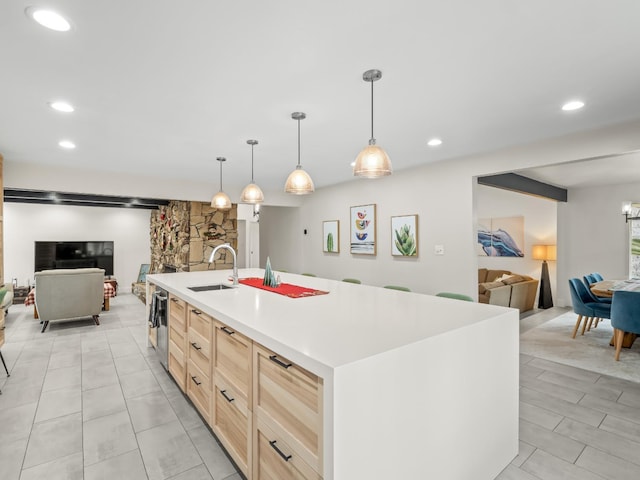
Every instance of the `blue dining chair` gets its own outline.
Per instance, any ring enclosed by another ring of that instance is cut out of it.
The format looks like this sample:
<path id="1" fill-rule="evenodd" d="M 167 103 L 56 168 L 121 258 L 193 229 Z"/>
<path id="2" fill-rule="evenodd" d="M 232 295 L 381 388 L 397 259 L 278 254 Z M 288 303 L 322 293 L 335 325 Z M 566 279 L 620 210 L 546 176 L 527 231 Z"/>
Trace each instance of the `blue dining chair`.
<path id="1" fill-rule="evenodd" d="M 593 301 L 602 303 L 606 303 L 610 304 L 612 301 L 612 299 L 607 297 L 600 297 L 594 294 L 591 290 L 591 285 L 598 282 L 593 274 L 588 274 L 583 276 L 583 280 L 586 287 L 587 287 L 587 291 L 592 300 Z"/>
<path id="2" fill-rule="evenodd" d="M 575 338 L 578 329 L 582 322 L 582 328 L 581 335 L 584 335 L 586 328 L 590 329 L 594 318 L 611 318 L 611 305 L 592 301 L 587 288 L 578 278 L 571 278 L 569 282 L 571 296 L 574 313 L 579 314 L 571 338 Z"/>
<path id="3" fill-rule="evenodd" d="M 613 295 L 613 300 L 611 310 L 611 322 L 614 332 L 615 360 L 619 362 L 619 358 L 625 332 L 640 334 L 640 293 L 631 291 L 615 291 Z"/>
<path id="4" fill-rule="evenodd" d="M 604 280 L 603 276 L 598 272 L 592 272 L 591 274 L 595 279 L 597 282 L 602 281 Z"/>

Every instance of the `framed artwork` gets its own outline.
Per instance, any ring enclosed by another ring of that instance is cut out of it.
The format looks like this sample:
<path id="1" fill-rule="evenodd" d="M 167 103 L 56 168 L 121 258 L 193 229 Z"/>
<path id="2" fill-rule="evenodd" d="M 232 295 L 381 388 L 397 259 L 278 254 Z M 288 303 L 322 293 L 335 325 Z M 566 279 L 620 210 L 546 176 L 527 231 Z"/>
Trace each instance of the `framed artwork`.
<path id="1" fill-rule="evenodd" d="M 339 220 L 332 220 L 330 221 L 323 221 L 323 252 L 330 253 L 339 253 L 339 247 L 340 243 L 339 238 Z"/>
<path id="2" fill-rule="evenodd" d="M 478 253 L 479 256 L 504 257 L 524 257 L 524 216 L 518 216 L 516 217 L 488 218 L 478 220 L 478 229 L 477 233 Z"/>
<path id="3" fill-rule="evenodd" d="M 407 215 L 403 216 L 391 216 L 391 252 L 393 256 L 418 257 L 418 215 Z"/>
<path id="4" fill-rule="evenodd" d="M 350 209 L 350 252 L 353 254 L 376 255 L 376 204 L 368 204 L 370 205 L 352 206 Z"/>
<path id="5" fill-rule="evenodd" d="M 141 264 L 140 270 L 138 276 L 137 283 L 147 282 L 146 281 L 146 276 L 149 272 L 150 266 L 150 264 Z"/>

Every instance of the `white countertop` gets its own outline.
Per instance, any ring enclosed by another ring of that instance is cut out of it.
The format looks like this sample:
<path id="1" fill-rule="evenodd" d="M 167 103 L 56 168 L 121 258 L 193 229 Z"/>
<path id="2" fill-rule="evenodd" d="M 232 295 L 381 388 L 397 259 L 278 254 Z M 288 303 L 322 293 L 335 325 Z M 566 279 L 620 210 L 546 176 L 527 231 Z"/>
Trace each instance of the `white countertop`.
<path id="1" fill-rule="evenodd" d="M 194 292 L 186 287 L 223 283 L 230 284 L 230 270 L 191 272 L 148 275 L 147 281 L 167 290 L 247 336 L 322 377 L 331 376 L 334 369 L 420 340 L 484 321 L 509 312 L 507 308 L 405 292 L 320 278 L 278 272 L 282 282 L 331 292 L 327 295 L 293 298 L 241 284 L 236 288 L 217 291 Z M 263 277 L 264 269 L 240 269 L 239 278 Z"/>

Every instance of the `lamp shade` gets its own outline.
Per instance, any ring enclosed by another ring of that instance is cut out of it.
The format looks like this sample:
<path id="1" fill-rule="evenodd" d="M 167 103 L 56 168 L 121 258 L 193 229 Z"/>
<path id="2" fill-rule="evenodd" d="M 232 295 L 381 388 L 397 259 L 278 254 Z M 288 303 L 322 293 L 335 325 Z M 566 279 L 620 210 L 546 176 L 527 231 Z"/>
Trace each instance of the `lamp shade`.
<path id="1" fill-rule="evenodd" d="M 258 185 L 254 183 L 249 183 L 243 190 L 241 194 L 241 202 L 249 204 L 258 204 L 264 201 L 264 195 L 262 191 Z"/>
<path id="2" fill-rule="evenodd" d="M 285 186 L 285 192 L 288 193 L 299 195 L 309 194 L 314 192 L 314 185 L 312 180 L 308 173 L 302 169 L 301 165 L 297 165 L 296 169 L 288 176 Z"/>
<path id="3" fill-rule="evenodd" d="M 374 144 L 366 147 L 360 152 L 356 159 L 353 171 L 354 176 L 357 176 L 365 178 L 377 178 L 393 174 L 392 173 L 392 169 L 391 162 L 385 150 Z"/>
<path id="4" fill-rule="evenodd" d="M 215 208 L 219 210 L 226 210 L 231 209 L 232 205 L 230 198 L 227 194 L 222 191 L 220 191 L 214 195 L 211 202 L 211 207 Z"/>
<path id="5" fill-rule="evenodd" d="M 557 256 L 557 249 L 556 245 L 534 245 L 532 248 L 532 256 L 534 260 L 555 261 Z"/>

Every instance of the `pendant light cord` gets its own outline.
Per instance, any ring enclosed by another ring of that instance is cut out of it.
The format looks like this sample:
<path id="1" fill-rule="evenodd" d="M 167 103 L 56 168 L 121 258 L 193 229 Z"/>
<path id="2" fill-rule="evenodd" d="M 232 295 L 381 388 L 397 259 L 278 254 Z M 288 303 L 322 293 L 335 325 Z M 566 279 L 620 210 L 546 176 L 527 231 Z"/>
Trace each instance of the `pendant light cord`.
<path id="1" fill-rule="evenodd" d="M 374 81 L 372 80 L 370 81 L 371 85 L 371 140 L 375 140 L 374 135 L 374 100 L 373 87 Z"/>
<path id="2" fill-rule="evenodd" d="M 254 144 L 251 144 L 252 154 L 251 168 L 252 170 L 251 183 L 254 183 Z"/>
<path id="3" fill-rule="evenodd" d="M 300 167 L 300 119 L 297 120 L 298 124 L 298 167 Z"/>
<path id="4" fill-rule="evenodd" d="M 220 161 L 219 160 L 220 166 L 220 191 L 224 190 L 222 188 L 222 163 L 224 162 Z"/>

